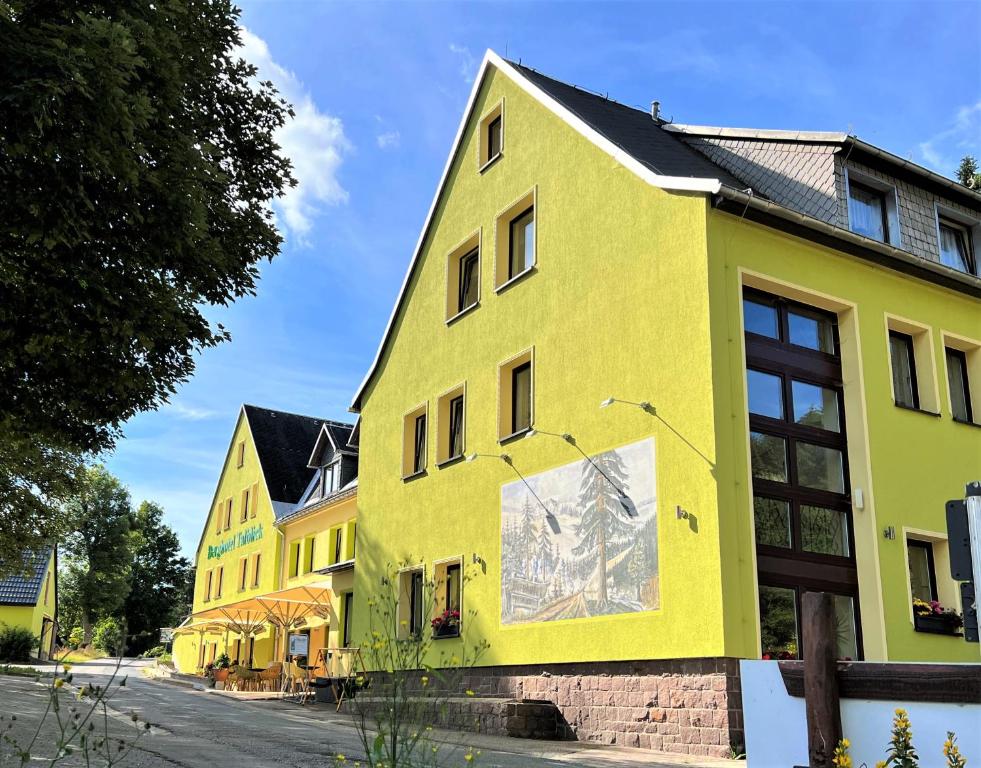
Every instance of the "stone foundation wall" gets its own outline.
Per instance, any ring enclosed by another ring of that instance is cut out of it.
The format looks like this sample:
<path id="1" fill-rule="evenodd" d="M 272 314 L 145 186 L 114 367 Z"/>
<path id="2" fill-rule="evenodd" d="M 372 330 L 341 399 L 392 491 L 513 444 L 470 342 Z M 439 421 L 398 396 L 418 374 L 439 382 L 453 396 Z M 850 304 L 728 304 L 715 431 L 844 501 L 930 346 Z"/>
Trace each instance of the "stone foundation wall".
<path id="1" fill-rule="evenodd" d="M 432 714 L 424 719 L 439 726 L 504 735 L 507 731 L 507 704 L 519 699 L 553 703 L 558 711 L 556 738 L 586 741 L 694 755 L 729 757 L 732 749 L 743 752 L 743 720 L 738 660 L 731 658 L 710 658 L 702 659 L 483 667 L 466 671 L 450 693 L 445 712 Z M 370 690 L 376 696 L 384 682 L 375 677 Z M 460 698 L 460 690 L 471 690 L 474 695 Z M 366 705 L 369 694 L 358 703 Z"/>

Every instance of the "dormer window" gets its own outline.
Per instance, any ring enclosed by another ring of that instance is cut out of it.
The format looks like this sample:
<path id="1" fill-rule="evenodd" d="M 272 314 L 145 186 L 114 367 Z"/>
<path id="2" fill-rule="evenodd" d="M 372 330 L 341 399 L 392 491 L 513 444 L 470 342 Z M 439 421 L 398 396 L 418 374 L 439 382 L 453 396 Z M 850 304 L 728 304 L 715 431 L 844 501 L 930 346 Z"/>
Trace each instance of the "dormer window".
<path id="1" fill-rule="evenodd" d="M 320 496 L 325 497 L 338 489 L 340 470 L 340 461 L 335 461 L 321 469 L 320 486 Z"/>
<path id="2" fill-rule="evenodd" d="M 939 222 L 940 252 L 940 260 L 942 264 L 957 270 L 970 274 L 974 274 L 973 256 L 970 232 L 966 226 L 946 218 L 940 217 Z"/>
<path id="3" fill-rule="evenodd" d="M 851 228 L 853 232 L 882 242 L 888 242 L 888 222 L 885 196 L 882 192 L 852 181 L 849 187 L 849 213 L 851 221 Z"/>

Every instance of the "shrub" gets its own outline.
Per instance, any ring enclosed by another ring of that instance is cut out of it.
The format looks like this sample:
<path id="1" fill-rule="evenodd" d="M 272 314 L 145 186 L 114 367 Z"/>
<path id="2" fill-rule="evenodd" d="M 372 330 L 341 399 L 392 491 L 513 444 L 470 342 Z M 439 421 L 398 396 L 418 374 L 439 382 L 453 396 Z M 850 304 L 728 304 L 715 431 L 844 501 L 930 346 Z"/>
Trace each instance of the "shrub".
<path id="1" fill-rule="evenodd" d="M 96 624 L 93 631 L 93 644 L 100 650 L 108 654 L 115 655 L 121 655 L 123 643 L 123 636 L 122 628 L 118 620 L 112 617 L 105 617 Z"/>
<path id="2" fill-rule="evenodd" d="M 82 645 L 84 638 L 84 633 L 82 627 L 76 626 L 71 631 L 68 636 L 68 644 L 71 649 L 77 649 Z"/>
<path id="3" fill-rule="evenodd" d="M 3 624 L 0 627 L 0 661 L 7 662 L 24 662 L 29 661 L 31 654 L 37 648 L 39 641 L 28 628 Z"/>
<path id="4" fill-rule="evenodd" d="M 166 654 L 166 648 L 162 645 L 158 645 L 151 648 L 142 655 L 147 658 L 159 658 Z"/>

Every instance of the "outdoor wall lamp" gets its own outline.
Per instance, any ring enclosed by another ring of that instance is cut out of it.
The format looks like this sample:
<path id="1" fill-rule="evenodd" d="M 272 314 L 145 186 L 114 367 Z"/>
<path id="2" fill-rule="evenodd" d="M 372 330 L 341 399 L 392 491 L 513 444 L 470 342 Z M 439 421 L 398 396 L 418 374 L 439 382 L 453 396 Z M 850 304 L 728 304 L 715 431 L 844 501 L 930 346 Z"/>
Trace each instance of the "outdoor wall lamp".
<path id="1" fill-rule="evenodd" d="M 617 403 L 631 405 L 639 408 L 644 411 L 653 415 L 656 414 L 656 409 L 649 401 L 644 401 L 636 402 L 613 397 L 609 397 L 600 403 L 600 408 L 605 408 Z"/>
<path id="2" fill-rule="evenodd" d="M 475 452 L 470 454 L 465 457 L 465 461 L 469 463 L 475 461 L 478 457 L 496 458 L 501 460 L 510 467 L 521 480 L 538 503 L 545 512 L 545 518 L 554 534 L 561 534 L 561 529 L 558 520 L 553 513 L 537 494 L 520 471 L 514 466 L 512 457 L 508 454 L 484 454 Z"/>
<path id="3" fill-rule="evenodd" d="M 590 456 L 583 451 L 571 434 L 550 432 L 532 427 L 526 434 L 524 440 L 540 434 L 559 438 L 575 448 L 614 489 L 617 493 L 619 502 L 629 517 L 637 517 L 638 513 L 636 507 L 626 492 L 603 471 Z"/>

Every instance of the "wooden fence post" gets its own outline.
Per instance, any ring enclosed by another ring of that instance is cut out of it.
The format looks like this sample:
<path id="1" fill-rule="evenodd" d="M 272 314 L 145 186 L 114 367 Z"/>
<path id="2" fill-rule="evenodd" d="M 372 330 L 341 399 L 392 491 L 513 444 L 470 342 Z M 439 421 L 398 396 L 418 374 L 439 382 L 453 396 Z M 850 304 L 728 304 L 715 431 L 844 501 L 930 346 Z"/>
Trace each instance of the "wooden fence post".
<path id="1" fill-rule="evenodd" d="M 804 658 L 804 691 L 808 736 L 809 768 L 831 768 L 834 750 L 842 736 L 837 675 L 836 618 L 833 596 L 822 592 L 804 592 L 802 599 L 802 635 Z"/>

